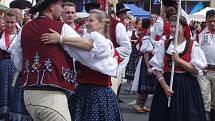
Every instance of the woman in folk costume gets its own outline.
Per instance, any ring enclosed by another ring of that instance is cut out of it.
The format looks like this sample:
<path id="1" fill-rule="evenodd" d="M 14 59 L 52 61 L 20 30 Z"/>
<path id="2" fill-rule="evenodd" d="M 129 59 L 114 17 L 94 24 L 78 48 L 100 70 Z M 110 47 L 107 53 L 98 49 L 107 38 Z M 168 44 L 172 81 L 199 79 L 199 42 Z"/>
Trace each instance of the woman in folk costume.
<path id="1" fill-rule="evenodd" d="M 153 69 L 159 82 L 155 91 L 151 107 L 151 113 L 150 111 L 149 121 L 204 121 L 206 120 L 205 116 L 205 112 L 201 93 L 199 84 L 197 80 L 196 75 L 201 72 L 201 71 L 207 64 L 204 53 L 200 48 L 197 42 L 190 39 L 190 31 L 189 27 L 185 18 L 181 16 L 179 22 L 179 28 L 177 42 L 176 53 L 174 53 L 174 43 L 173 41 L 175 33 L 176 23 L 177 16 L 170 16 L 171 29 L 170 27 L 171 36 L 173 36 L 173 39 L 165 40 L 159 48 L 157 48 L 156 53 L 150 61 L 150 63 L 153 67 Z M 173 81 L 174 81 L 172 89 L 170 88 L 171 64 L 172 60 L 176 61 L 175 62 L 175 69 Z M 172 96 L 171 97 L 170 107 L 168 107 L 168 97 Z"/>
<path id="2" fill-rule="evenodd" d="M 23 98 L 23 91 L 18 83 L 15 85 L 15 89 L 12 85 L 13 81 L 16 81 L 15 74 L 16 70 L 11 58 L 13 58 L 12 51 L 13 51 L 12 47 L 14 43 L 18 37 L 18 33 L 20 28 L 17 27 L 17 12 L 13 9 L 7 9 L 5 13 L 4 21 L 5 23 L 5 31 L 2 33 L 0 41 L 0 77 L 1 81 L 0 86 L 0 119 L 4 119 L 8 120 L 9 118 L 13 120 L 17 120 L 19 114 L 19 120 L 17 121 L 24 121 L 31 120 L 30 116 L 28 116 L 27 112 L 24 105 Z M 11 114 L 9 113 L 12 112 Z"/>
<path id="3" fill-rule="evenodd" d="M 127 79 L 127 84 L 128 84 L 126 89 L 125 92 L 126 90 L 129 94 L 131 87 L 133 81 L 136 68 L 136 60 L 138 57 L 138 51 L 136 47 L 136 46 L 138 43 L 138 39 L 136 33 L 137 35 L 137 30 L 135 28 L 135 19 L 134 21 L 133 19 L 129 21 L 129 26 L 128 33 L 131 43 L 132 47 L 132 51 L 130 55 L 129 61 L 126 67 L 125 75 L 125 79 Z"/>
<path id="4" fill-rule="evenodd" d="M 78 85 L 75 91 L 75 99 L 70 100 L 72 103 L 72 113 L 74 113 L 72 117 L 74 121 L 121 121 L 122 117 L 120 111 L 116 96 L 112 89 L 110 88 L 111 84 L 110 76 L 106 74 L 101 73 L 97 71 L 92 70 L 92 68 L 89 68 L 84 65 L 80 64 L 79 68 L 81 71 L 81 75 L 77 79 Z M 94 10 L 90 11 L 90 15 L 86 24 L 88 34 L 84 35 L 85 40 L 86 39 L 92 40 L 94 42 L 100 43 L 99 47 L 95 48 L 94 53 L 91 57 L 87 58 L 92 65 L 95 63 L 90 58 L 96 58 L 100 60 L 108 56 L 113 58 L 114 54 L 119 55 L 114 49 L 113 45 L 110 40 L 106 39 L 108 36 L 108 29 L 110 21 L 104 11 Z M 54 38 L 55 35 L 49 36 L 53 39 L 46 40 L 50 38 L 45 39 L 46 37 L 42 37 L 45 42 L 49 43 L 56 43 L 56 39 L 59 43 L 59 40 Z M 105 63 L 109 63 L 106 61 L 102 61 L 104 62 L 100 64 L 104 71 L 102 72 L 107 71 L 105 66 L 102 66 Z M 67 42 L 68 45 L 70 40 L 71 39 L 63 37 L 63 42 Z M 108 52 L 100 54 L 101 50 Z M 119 63 L 120 58 L 119 56 L 116 57 Z M 110 49 L 112 51 L 106 51 Z M 109 60 L 112 61 L 114 60 Z M 81 60 L 80 61 L 81 64 Z"/>
<path id="5" fill-rule="evenodd" d="M 154 44 L 156 43 L 150 37 L 150 20 L 148 19 L 144 19 L 142 22 L 142 27 L 145 31 L 144 35 L 142 39 L 142 44 L 140 50 L 141 56 L 139 60 L 137 69 L 135 73 L 135 82 L 139 83 L 138 84 L 137 89 L 137 93 L 139 94 L 136 102 L 137 106 L 134 107 L 135 111 L 140 112 L 147 112 L 151 110 L 145 106 L 146 100 L 147 102 L 148 94 L 149 94 L 154 92 L 156 85 L 156 77 L 152 74 L 151 67 L 149 63 L 150 58 L 153 56 Z"/>

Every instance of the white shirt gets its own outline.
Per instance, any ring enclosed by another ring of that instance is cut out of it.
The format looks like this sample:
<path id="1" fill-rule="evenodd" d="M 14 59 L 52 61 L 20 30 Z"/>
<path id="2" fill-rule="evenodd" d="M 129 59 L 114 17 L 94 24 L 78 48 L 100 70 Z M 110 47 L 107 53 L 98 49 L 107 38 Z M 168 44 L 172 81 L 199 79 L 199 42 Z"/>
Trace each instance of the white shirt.
<path id="1" fill-rule="evenodd" d="M 207 62 L 205 56 L 203 52 L 196 41 L 195 42 L 194 40 L 193 45 L 191 52 L 191 61 L 189 63 L 195 66 L 195 68 L 200 72 L 198 73 L 202 73 L 202 71 L 201 70 L 205 68 L 207 66 Z M 164 65 L 163 60 L 165 52 L 164 45 L 164 41 L 162 42 L 162 46 L 160 46 L 157 48 L 155 48 L 159 50 L 155 51 L 155 55 L 152 58 L 149 63 L 150 63 L 150 64 L 153 68 L 151 69 L 156 70 L 158 70 L 163 72 L 163 69 Z M 186 41 L 184 41 L 184 42 L 177 46 L 176 48 L 176 52 L 180 54 L 181 53 L 184 51 L 186 43 Z M 173 54 L 171 53 L 174 52 L 174 46 L 171 42 L 169 46 L 169 48 L 165 51 L 169 54 Z"/>
<path id="2" fill-rule="evenodd" d="M 207 63 L 210 65 L 215 65 L 215 52 L 214 54 L 215 50 L 215 34 L 211 34 L 208 29 L 208 27 L 206 27 L 199 35 L 199 43 L 202 50 L 203 50 L 207 60 Z"/>
<path id="3" fill-rule="evenodd" d="M 104 36 L 96 32 L 93 32 L 87 36 L 93 40 L 93 47 L 91 51 L 84 51 L 80 50 L 68 45 L 62 45 L 64 49 L 70 56 L 74 58 L 80 62 L 84 65 L 87 66 L 92 69 L 102 73 L 105 74 L 112 76 L 116 76 L 117 72 L 118 66 L 117 60 L 113 57 L 114 51 L 113 45 L 111 45 L 110 41 L 106 39 L 105 38 Z M 20 71 L 21 71 L 22 67 L 22 54 L 21 43 L 20 38 L 13 47 L 13 55 L 15 56 L 13 60 L 17 69 Z M 68 25 L 66 24 L 64 24 L 62 28 L 61 34 L 62 36 L 73 37 L 80 37 L 77 32 Z"/>
<path id="4" fill-rule="evenodd" d="M 131 52 L 132 49 L 131 46 L 130 40 L 128 34 L 124 25 L 120 22 L 116 25 L 116 39 L 117 45 L 118 43 L 120 47 L 117 47 L 116 49 L 119 53 L 121 58 L 123 59 L 129 56 Z"/>
<path id="5" fill-rule="evenodd" d="M 156 35 L 155 28 L 155 22 L 154 24 L 150 26 L 150 30 L 151 36 L 150 34 L 151 38 L 155 39 Z"/>
<path id="6" fill-rule="evenodd" d="M 160 16 L 159 15 L 154 25 L 154 32 L 155 36 L 158 35 L 158 36 L 162 36 L 163 34 L 163 30 L 164 22 L 162 17 Z"/>
<path id="7" fill-rule="evenodd" d="M 160 41 L 155 41 L 149 34 L 148 36 L 144 36 L 142 40 L 142 44 L 140 50 L 142 52 L 152 52 L 154 54 L 157 49 L 155 48 L 157 48 L 162 45 L 161 44 L 164 40 L 164 38 L 165 36 L 162 37 Z"/>
<path id="8" fill-rule="evenodd" d="M 13 33 L 9 35 L 10 44 L 8 49 L 5 44 L 5 31 L 2 35 L 2 37 L 0 39 L 0 48 L 3 50 L 7 50 L 7 52 L 11 53 L 11 49 L 15 42 L 18 38 L 18 33 Z"/>
<path id="9" fill-rule="evenodd" d="M 140 50 L 142 52 L 152 52 L 154 48 L 155 44 L 155 42 L 148 36 L 144 36 L 142 40 L 142 44 Z"/>
<path id="10" fill-rule="evenodd" d="M 116 41 L 118 45 L 119 43 L 119 47 L 116 48 L 116 49 L 118 52 L 122 60 L 122 61 L 119 65 L 118 72 L 120 72 L 116 75 L 118 75 L 122 72 L 123 73 L 125 69 L 125 67 L 126 67 L 129 60 L 130 55 L 132 50 L 130 39 L 126 30 L 125 26 L 120 22 L 118 23 L 117 23 L 115 31 L 116 33 L 115 32 L 116 36 Z"/>

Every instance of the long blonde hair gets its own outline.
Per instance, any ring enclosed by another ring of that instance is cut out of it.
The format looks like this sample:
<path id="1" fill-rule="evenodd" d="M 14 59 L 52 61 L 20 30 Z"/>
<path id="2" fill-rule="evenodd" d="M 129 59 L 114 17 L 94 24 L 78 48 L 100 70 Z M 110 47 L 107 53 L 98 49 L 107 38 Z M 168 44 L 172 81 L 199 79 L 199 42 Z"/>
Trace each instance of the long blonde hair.
<path id="1" fill-rule="evenodd" d="M 97 9 L 93 9 L 95 10 L 92 10 L 88 13 L 92 14 L 93 12 L 96 16 L 96 19 L 100 20 L 99 21 L 99 22 L 104 23 L 103 33 L 102 34 L 107 38 L 109 38 L 109 30 L 110 20 L 108 15 L 103 11 Z"/>

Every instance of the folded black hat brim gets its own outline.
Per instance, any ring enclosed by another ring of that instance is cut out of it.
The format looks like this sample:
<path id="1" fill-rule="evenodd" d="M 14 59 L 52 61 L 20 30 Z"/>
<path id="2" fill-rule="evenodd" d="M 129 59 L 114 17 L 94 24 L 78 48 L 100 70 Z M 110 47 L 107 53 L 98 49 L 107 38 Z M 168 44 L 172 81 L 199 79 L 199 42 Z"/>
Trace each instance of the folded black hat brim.
<path id="1" fill-rule="evenodd" d="M 15 0 L 13 1 L 9 4 L 10 8 L 17 8 L 21 9 L 30 8 L 32 7 L 32 3 L 26 0 Z"/>

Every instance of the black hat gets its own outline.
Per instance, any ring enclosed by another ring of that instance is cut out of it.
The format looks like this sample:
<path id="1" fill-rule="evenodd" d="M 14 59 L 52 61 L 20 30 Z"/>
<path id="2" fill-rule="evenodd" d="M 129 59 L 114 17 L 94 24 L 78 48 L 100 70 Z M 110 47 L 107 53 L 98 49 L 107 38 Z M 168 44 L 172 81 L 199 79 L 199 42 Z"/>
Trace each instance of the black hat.
<path id="1" fill-rule="evenodd" d="M 178 2 L 177 4 L 176 0 L 164 0 L 162 1 L 164 6 L 167 7 L 173 7 L 177 8 Z"/>
<path id="2" fill-rule="evenodd" d="M 116 6 L 116 13 L 117 15 L 123 12 L 130 11 L 130 9 L 125 8 L 124 4 L 120 3 L 117 3 Z"/>
<path id="3" fill-rule="evenodd" d="M 28 11 L 33 14 L 40 11 L 41 10 L 42 10 L 52 3 L 58 0 L 36 0 L 37 4 L 36 2 L 36 5 L 35 5 Z"/>
<path id="4" fill-rule="evenodd" d="M 100 9 L 100 3 L 99 3 L 95 0 L 91 0 L 89 1 L 91 2 L 87 3 L 84 4 L 86 12 L 90 13 L 89 12 L 90 10 L 95 9 Z"/>
<path id="5" fill-rule="evenodd" d="M 10 8 L 17 8 L 22 9 L 31 8 L 32 7 L 32 3 L 26 0 L 15 0 L 13 1 L 9 4 Z"/>

